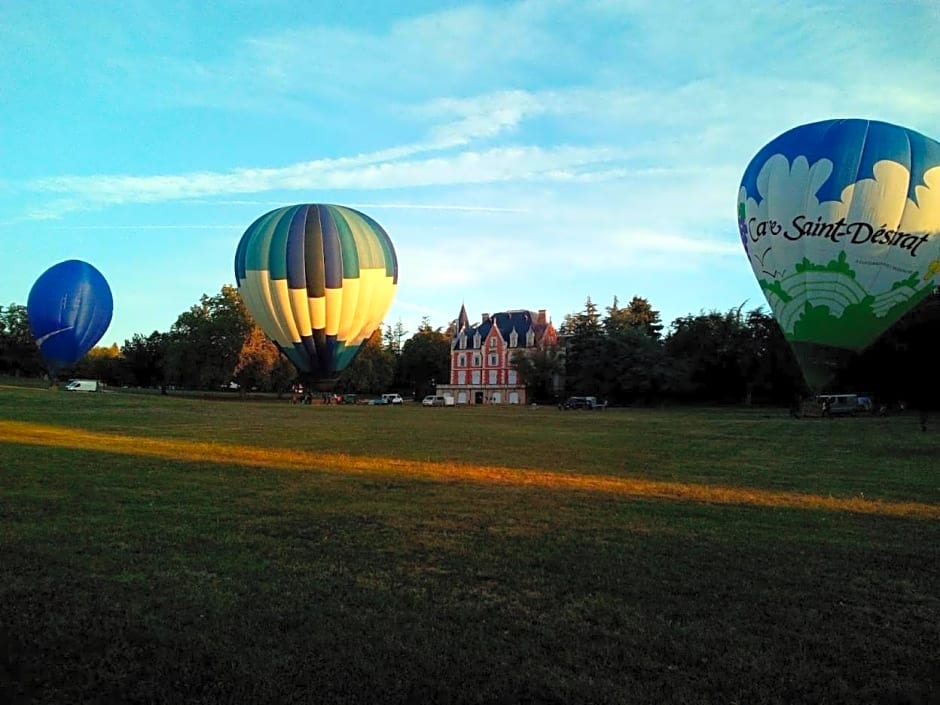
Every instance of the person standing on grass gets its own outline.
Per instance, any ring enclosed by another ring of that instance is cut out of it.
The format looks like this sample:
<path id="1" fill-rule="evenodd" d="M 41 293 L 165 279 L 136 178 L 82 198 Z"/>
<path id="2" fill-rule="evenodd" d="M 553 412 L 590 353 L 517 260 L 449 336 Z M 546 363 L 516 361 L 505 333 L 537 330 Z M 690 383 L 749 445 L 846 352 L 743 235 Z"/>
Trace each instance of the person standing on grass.
<path id="1" fill-rule="evenodd" d="M 928 405 L 924 402 L 918 404 L 918 414 L 920 426 L 922 431 L 926 432 L 927 428 L 927 424 L 929 413 Z"/>

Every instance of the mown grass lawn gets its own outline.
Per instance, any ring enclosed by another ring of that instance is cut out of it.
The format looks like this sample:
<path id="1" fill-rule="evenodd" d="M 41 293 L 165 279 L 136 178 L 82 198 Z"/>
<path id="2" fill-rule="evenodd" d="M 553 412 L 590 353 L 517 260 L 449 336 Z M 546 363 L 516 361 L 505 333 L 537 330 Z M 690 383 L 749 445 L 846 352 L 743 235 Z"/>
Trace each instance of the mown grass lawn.
<path id="1" fill-rule="evenodd" d="M 305 407 L 270 401 L 221 401 L 126 394 L 76 394 L 0 386 L 0 703 L 925 703 L 940 698 L 940 433 L 906 417 L 793 421 L 783 410 L 685 409 L 561 412 L 552 408 Z"/>

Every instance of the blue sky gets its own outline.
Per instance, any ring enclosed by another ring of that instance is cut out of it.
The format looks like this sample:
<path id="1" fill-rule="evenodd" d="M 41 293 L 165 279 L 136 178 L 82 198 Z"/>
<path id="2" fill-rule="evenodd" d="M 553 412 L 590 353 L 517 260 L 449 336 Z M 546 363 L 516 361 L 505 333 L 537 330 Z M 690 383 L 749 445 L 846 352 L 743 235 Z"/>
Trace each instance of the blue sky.
<path id="1" fill-rule="evenodd" d="M 738 237 L 735 208 L 740 178 L 752 155 L 775 136 L 796 124 L 837 117 L 879 118 L 940 138 L 940 4 L 934 0 L 821 2 L 783 0 L 752 3 L 696 0 L 536 0 L 532 2 L 378 2 L 131 0 L 70 3 L 54 0 L 2 0 L 0 9 L 0 304 L 25 303 L 31 285 L 44 270 L 63 259 L 84 259 L 103 272 L 115 296 L 114 319 L 101 344 L 122 343 L 136 333 L 168 330 L 182 311 L 234 281 L 233 260 L 238 238 L 259 215 L 282 205 L 312 202 L 340 203 L 363 210 L 383 225 L 397 246 L 401 283 L 386 324 L 400 320 L 412 333 L 424 315 L 443 328 L 465 303 L 470 316 L 514 308 L 547 309 L 557 325 L 590 297 L 603 309 L 615 297 L 645 296 L 667 323 L 690 312 L 765 304 Z"/>

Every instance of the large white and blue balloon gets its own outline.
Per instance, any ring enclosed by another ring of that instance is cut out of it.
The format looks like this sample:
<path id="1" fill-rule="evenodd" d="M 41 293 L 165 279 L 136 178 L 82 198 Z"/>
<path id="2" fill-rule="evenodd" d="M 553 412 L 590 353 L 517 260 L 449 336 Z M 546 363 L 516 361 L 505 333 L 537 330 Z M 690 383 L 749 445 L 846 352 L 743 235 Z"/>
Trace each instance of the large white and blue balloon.
<path id="1" fill-rule="evenodd" d="M 798 358 L 810 387 L 819 390 L 834 376 L 840 356 L 864 349 L 927 296 L 940 281 L 940 143 L 910 129 L 882 122 L 858 119 L 827 120 L 795 127 L 769 142 L 753 158 L 744 173 L 738 193 L 738 223 L 741 239 L 753 270 L 777 320 Z"/>

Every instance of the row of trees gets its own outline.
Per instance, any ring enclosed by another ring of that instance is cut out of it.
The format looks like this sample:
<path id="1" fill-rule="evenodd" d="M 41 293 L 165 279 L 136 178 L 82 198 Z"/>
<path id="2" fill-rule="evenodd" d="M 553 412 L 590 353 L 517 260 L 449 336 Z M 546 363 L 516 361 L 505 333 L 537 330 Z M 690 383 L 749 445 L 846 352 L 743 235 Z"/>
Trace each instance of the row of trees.
<path id="1" fill-rule="evenodd" d="M 561 343 L 557 348 L 515 355 L 512 362 L 535 399 L 552 402 L 557 394 L 592 394 L 619 404 L 655 404 L 670 400 L 709 403 L 749 402 L 787 404 L 806 391 L 797 363 L 775 320 L 761 309 L 704 312 L 678 318 L 665 330 L 660 315 L 645 298 L 636 296 L 624 307 L 616 298 L 602 313 L 589 297 L 582 311 L 567 315 L 559 329 Z M 253 322 L 236 289 L 225 285 L 216 296 L 206 296 L 179 317 L 169 331 L 135 336 L 121 346 L 97 347 L 70 371 L 69 376 L 99 378 L 111 384 L 147 387 L 173 386 L 202 390 L 219 389 L 234 381 L 243 389 L 283 393 L 297 376 L 294 369 Z M 928 373 L 940 320 L 940 295 L 931 296 L 864 353 L 854 358 L 836 382 L 843 390 L 867 391 L 885 400 L 929 400 L 937 397 L 935 376 Z M 453 321 L 446 329 L 434 328 L 426 318 L 410 338 L 400 322 L 376 331 L 337 382 L 337 391 L 375 394 L 391 390 L 420 397 L 433 391 L 435 383 L 448 379 Z M 29 329 L 25 306 L 0 307 L 0 374 L 41 376 L 43 364 Z M 564 379 L 564 390 L 558 390 L 556 380 Z"/>
<path id="2" fill-rule="evenodd" d="M 534 390 L 546 397 L 551 373 L 564 369 L 567 393 L 590 394 L 623 404 L 650 404 L 671 400 L 695 402 L 788 404 L 809 393 L 796 360 L 775 319 L 761 308 L 745 311 L 743 305 L 725 312 L 711 311 L 675 319 L 664 336 L 660 316 L 643 297 L 634 297 L 626 307 L 621 307 L 616 297 L 603 316 L 589 297 L 582 311 L 565 317 L 561 327 L 562 347 L 528 360 L 520 360 L 516 367 Z M 937 347 L 937 332 L 940 328 L 940 290 L 936 291 L 863 353 L 853 356 L 832 383 L 835 390 L 871 393 L 886 403 L 906 400 L 922 408 L 936 407 L 940 386 L 931 366 Z"/>
<path id="3" fill-rule="evenodd" d="M 564 364 L 567 390 L 572 393 L 591 394 L 622 404 L 653 404 L 669 399 L 702 402 L 739 402 L 788 403 L 800 390 L 803 377 L 779 328 L 771 316 L 758 309 L 745 312 L 743 306 L 724 312 L 705 312 L 675 319 L 664 336 L 660 315 L 644 297 L 634 297 L 627 306 L 621 307 L 616 297 L 603 316 L 589 297 L 582 312 L 567 316 L 560 329 L 564 343 Z"/>
<path id="4" fill-rule="evenodd" d="M 200 390 L 227 388 L 234 381 L 240 389 L 282 393 L 288 389 L 296 377 L 296 371 L 253 321 L 234 286 L 224 286 L 216 296 L 201 296 L 200 301 L 179 316 L 169 331 L 135 335 L 121 346 L 96 347 L 69 371 L 66 376 L 96 378 L 113 385 L 143 387 L 175 387 Z M 407 333 L 401 323 L 376 331 L 337 382 L 338 392 L 379 393 L 392 389 L 415 394 L 429 393 L 436 380 L 446 379 L 449 363 L 449 337 L 425 320 L 414 335 L 405 340 Z M 0 374 L 19 376 L 40 376 L 45 368 L 29 328 L 25 306 L 12 304 L 0 310 Z"/>

